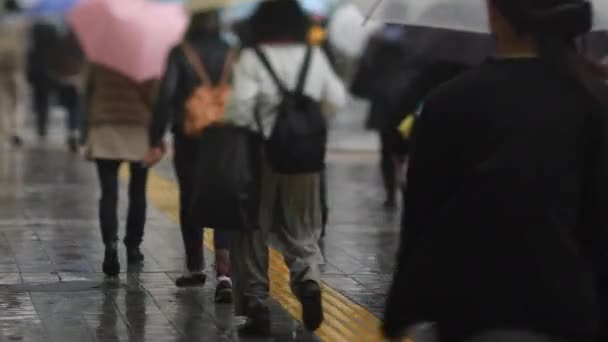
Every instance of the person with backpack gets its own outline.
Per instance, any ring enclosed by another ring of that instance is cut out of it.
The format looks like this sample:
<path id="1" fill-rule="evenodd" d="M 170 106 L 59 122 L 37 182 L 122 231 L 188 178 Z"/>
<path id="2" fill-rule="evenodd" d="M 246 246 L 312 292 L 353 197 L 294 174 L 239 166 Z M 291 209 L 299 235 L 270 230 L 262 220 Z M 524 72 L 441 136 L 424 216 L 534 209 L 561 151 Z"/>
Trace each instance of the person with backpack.
<path id="1" fill-rule="evenodd" d="M 174 138 L 174 165 L 180 192 L 180 223 L 186 254 L 186 268 L 184 274 L 176 280 L 177 287 L 196 286 L 203 286 L 206 281 L 204 266 L 203 227 L 198 225 L 190 207 L 196 194 L 197 174 L 197 158 L 200 146 L 198 137 L 204 127 L 219 119 L 223 112 L 223 103 L 229 91 L 228 82 L 232 69 L 233 49 L 221 39 L 219 13 L 215 11 L 207 11 L 194 14 L 184 42 L 172 50 L 168 59 L 166 72 L 162 81 L 149 133 L 150 137 L 150 148 L 145 159 L 149 167 L 161 159 L 165 151 L 163 139 L 170 121 Z M 217 281 L 216 302 L 227 303 L 232 301 L 231 265 L 229 248 L 230 234 L 218 228 L 214 235 Z M 195 208 L 202 212 L 206 208 Z"/>
<path id="2" fill-rule="evenodd" d="M 327 136 L 327 115 L 343 106 L 346 99 L 345 89 L 322 50 L 308 45 L 306 41 L 310 22 L 297 2 L 293 0 L 269 0 L 261 3 L 250 21 L 255 44 L 242 52 L 234 72 L 234 87 L 226 113 L 226 120 L 257 132 L 264 137 L 262 181 L 260 212 L 260 230 L 236 231 L 232 237 L 232 255 L 235 285 L 235 301 L 237 314 L 249 317 L 246 323 L 240 330 L 241 334 L 267 336 L 270 332 L 270 318 L 267 300 L 269 295 L 268 265 L 269 259 L 268 242 L 271 232 L 276 236 L 277 248 L 282 252 L 290 273 L 292 290 L 302 304 L 304 328 L 314 332 L 323 322 L 319 265 L 323 260 L 318 242 L 322 227 L 321 188 L 321 174 L 323 170 Z"/>
<path id="3" fill-rule="evenodd" d="M 0 133 L 9 137 L 14 146 L 22 146 L 21 128 L 23 124 L 23 120 L 25 96 L 24 91 L 25 79 L 24 75 L 25 71 L 25 63 L 26 49 L 25 45 L 26 31 L 26 23 L 16 15 L 19 10 L 18 4 L 13 0 L 5 2 L 3 7 L 0 11 Z"/>

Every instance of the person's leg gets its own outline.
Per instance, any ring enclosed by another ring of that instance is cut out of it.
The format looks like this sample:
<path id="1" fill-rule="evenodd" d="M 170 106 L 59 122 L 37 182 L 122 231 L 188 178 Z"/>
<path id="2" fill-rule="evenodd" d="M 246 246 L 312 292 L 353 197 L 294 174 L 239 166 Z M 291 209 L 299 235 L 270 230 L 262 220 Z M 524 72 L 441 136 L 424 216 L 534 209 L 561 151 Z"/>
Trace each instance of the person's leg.
<path id="1" fill-rule="evenodd" d="M 231 272 L 230 247 L 230 232 L 220 229 L 216 229 L 214 232 L 215 265 L 216 270 L 217 284 L 215 297 L 215 301 L 219 303 L 231 303 L 233 299 Z"/>
<path id="2" fill-rule="evenodd" d="M 142 262 L 144 258 L 140 251 L 139 247 L 143 240 L 146 217 L 146 209 L 147 205 L 146 196 L 148 169 L 140 163 L 130 163 L 129 203 L 127 219 L 126 232 L 124 243 L 127 248 L 128 263 L 131 264 Z"/>
<path id="3" fill-rule="evenodd" d="M 76 152 L 78 148 L 78 142 L 79 136 L 78 136 L 80 125 L 79 96 L 76 86 L 72 85 L 63 85 L 60 89 L 60 100 L 61 104 L 65 109 L 67 113 L 66 123 L 67 135 L 68 133 L 67 141 L 69 149 L 73 152 Z"/>
<path id="4" fill-rule="evenodd" d="M 117 252 L 118 228 L 117 205 L 118 207 L 118 169 L 121 162 L 113 160 L 97 160 L 96 162 L 99 179 L 101 187 L 101 198 L 99 204 L 99 215 L 102 237 L 106 250 L 103 266 L 103 272 L 109 276 L 115 276 L 119 273 L 120 269 Z"/>
<path id="5" fill-rule="evenodd" d="M 386 131 L 380 131 L 381 149 L 381 169 L 384 187 L 386 194 L 386 199 L 384 203 L 385 207 L 390 208 L 394 207 L 396 204 L 396 191 L 397 187 L 396 180 L 396 174 L 393 149 L 391 138 L 391 133 Z"/>
<path id="6" fill-rule="evenodd" d="M 264 336 L 270 334 L 270 315 L 267 300 L 269 296 L 269 281 L 268 277 L 269 255 L 267 242 L 269 230 L 273 224 L 274 208 L 276 198 L 278 178 L 265 164 L 262 179 L 262 187 L 260 207 L 260 230 L 234 232 L 231 237 L 231 246 L 232 272 L 234 284 L 234 294 L 235 310 L 237 315 L 243 315 L 248 317 L 247 323 L 240 329 L 240 333 L 247 335 L 259 335 Z"/>
<path id="7" fill-rule="evenodd" d="M 2 75 L 7 78 L 2 83 L 2 89 L 3 97 L 1 101 L 5 103 L 1 114 L 5 119 L 3 124 L 5 131 L 11 138 L 12 143 L 16 146 L 21 146 L 20 127 L 20 119 L 19 92 L 19 87 L 17 73 L 12 72 Z"/>
<path id="8" fill-rule="evenodd" d="M 324 237 L 326 233 L 326 228 L 328 223 L 329 215 L 329 211 L 327 181 L 327 171 L 328 170 L 324 169 L 321 174 L 320 184 L 320 188 L 322 216 L 322 228 L 321 237 Z"/>
<path id="9" fill-rule="evenodd" d="M 34 111 L 36 116 L 36 123 L 37 133 L 40 138 L 46 137 L 47 133 L 48 126 L 49 104 L 49 100 L 51 89 L 49 82 L 45 81 L 41 76 L 35 82 L 33 86 L 34 107 Z"/>
<path id="10" fill-rule="evenodd" d="M 203 229 L 196 224 L 190 214 L 189 209 L 193 194 L 193 188 L 196 176 L 194 167 L 198 150 L 197 140 L 192 140 L 182 137 L 176 137 L 174 144 L 174 165 L 178 181 L 180 193 L 180 225 L 185 249 L 186 259 L 186 270 L 184 276 L 177 279 L 176 284 L 179 286 L 200 286 L 204 285 L 206 279 L 203 272 L 204 268 L 203 239 Z"/>
<path id="11" fill-rule="evenodd" d="M 323 258 L 318 241 L 322 228 L 322 213 L 320 188 L 321 174 L 283 176 L 280 183 L 279 198 L 276 218 L 279 223 L 275 232 L 282 248 L 283 255 L 290 272 L 292 290 L 302 303 L 304 326 L 311 331 L 317 330 L 323 320 L 323 314 L 321 298 L 321 275 L 319 265 L 323 263 Z"/>

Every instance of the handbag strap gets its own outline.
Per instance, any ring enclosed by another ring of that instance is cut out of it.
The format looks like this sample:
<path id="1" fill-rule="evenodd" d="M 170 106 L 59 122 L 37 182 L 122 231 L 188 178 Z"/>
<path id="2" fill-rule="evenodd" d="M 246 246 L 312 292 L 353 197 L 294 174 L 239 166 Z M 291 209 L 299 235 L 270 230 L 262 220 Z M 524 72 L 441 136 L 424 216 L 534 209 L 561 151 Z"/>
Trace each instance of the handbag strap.
<path id="1" fill-rule="evenodd" d="M 191 43 L 187 41 L 183 41 L 181 45 L 182 50 L 191 66 L 192 66 L 200 81 L 204 85 L 212 85 L 211 79 L 202 61 L 202 59 L 196 52 L 193 47 Z"/>
<path id="2" fill-rule="evenodd" d="M 271 64 L 268 58 L 259 46 L 257 46 L 253 49 L 260 60 L 271 76 L 273 80 L 283 95 L 291 93 L 290 92 L 278 76 Z M 313 48 L 308 44 L 306 52 L 303 63 L 298 77 L 298 81 L 294 92 L 300 94 L 302 93 L 305 85 L 311 60 Z"/>
<path id="3" fill-rule="evenodd" d="M 227 85 L 229 82 L 233 72 L 237 54 L 236 50 L 232 49 L 230 49 L 227 53 L 222 72 L 220 79 L 220 85 Z"/>

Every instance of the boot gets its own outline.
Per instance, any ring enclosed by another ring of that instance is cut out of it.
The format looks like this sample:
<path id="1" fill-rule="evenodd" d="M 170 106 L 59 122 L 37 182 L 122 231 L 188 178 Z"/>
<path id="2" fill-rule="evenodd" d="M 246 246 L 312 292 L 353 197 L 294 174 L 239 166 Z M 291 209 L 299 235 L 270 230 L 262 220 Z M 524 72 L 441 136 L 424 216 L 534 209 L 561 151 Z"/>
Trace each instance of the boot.
<path id="1" fill-rule="evenodd" d="M 321 291 L 319 284 L 314 281 L 310 280 L 303 283 L 298 290 L 298 297 L 302 305 L 302 318 L 304 326 L 308 331 L 315 332 L 320 326 L 324 319 Z"/>
<path id="2" fill-rule="evenodd" d="M 102 268 L 104 273 L 109 277 L 116 277 L 120 272 L 120 265 L 118 256 L 118 252 L 115 243 L 110 245 L 106 246 L 105 254 L 103 263 Z"/>
<path id="3" fill-rule="evenodd" d="M 261 303 L 255 303 L 247 308 L 246 312 L 247 318 L 246 322 L 239 330 L 239 334 L 244 336 L 253 337 L 269 337 L 271 334 L 270 309 L 267 306 Z"/>

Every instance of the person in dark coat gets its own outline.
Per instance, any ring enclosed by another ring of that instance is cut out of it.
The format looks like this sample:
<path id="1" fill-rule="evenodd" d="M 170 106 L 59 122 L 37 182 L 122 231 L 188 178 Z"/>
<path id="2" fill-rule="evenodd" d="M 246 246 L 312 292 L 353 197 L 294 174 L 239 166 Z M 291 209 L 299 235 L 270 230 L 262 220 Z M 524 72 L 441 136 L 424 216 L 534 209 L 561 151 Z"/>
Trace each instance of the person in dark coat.
<path id="1" fill-rule="evenodd" d="M 85 58 L 74 33 L 68 30 L 63 34 L 54 24 L 42 20 L 35 22 L 32 26 L 30 34 L 31 46 L 28 52 L 28 79 L 32 87 L 34 112 L 36 116 L 36 125 L 37 133 L 40 138 L 45 138 L 47 134 L 49 113 L 52 97 L 56 96 L 60 105 L 66 109 L 67 113 L 66 121 L 68 133 L 67 142 L 68 146 L 72 152 L 77 152 L 81 125 L 81 95 L 78 89 L 82 84 Z"/>
<path id="2" fill-rule="evenodd" d="M 575 50 L 574 39 L 590 31 L 592 18 L 590 3 L 582 0 L 488 0 L 491 28 L 497 39 L 496 57 L 437 89 L 426 98 L 423 111 L 416 123 L 410 158 L 398 264 L 386 306 L 383 329 L 387 338 L 396 340 L 406 334 L 406 329 L 421 322 L 436 322 L 442 341 L 457 342 L 468 341 L 476 335 L 505 336 L 505 332 L 527 332 L 522 335 L 539 336 L 548 341 L 593 342 L 608 341 L 608 212 L 605 207 L 608 195 L 608 91 L 595 67 Z"/>
<path id="3" fill-rule="evenodd" d="M 150 130 L 150 149 L 146 161 L 156 161 L 164 152 L 163 137 L 171 121 L 174 138 L 174 163 L 180 190 L 180 220 L 186 255 L 186 273 L 176 281 L 176 286 L 201 286 L 205 284 L 203 246 L 203 227 L 197 226 L 187 208 L 194 195 L 196 177 L 195 168 L 199 147 L 197 139 L 187 137 L 184 131 L 184 105 L 194 90 L 201 82 L 180 45 L 171 51 L 166 72 L 161 84 L 158 101 L 155 107 Z M 200 58 L 212 81 L 219 82 L 226 61 L 231 50 L 230 46 L 221 39 L 219 14 L 215 12 L 202 12 L 194 15 L 186 38 Z M 230 276 L 229 235 L 225 231 L 215 230 L 216 273 L 218 281 L 216 293 L 216 302 L 232 302 L 232 284 Z"/>
<path id="4" fill-rule="evenodd" d="M 370 100 L 371 106 L 366 125 L 368 129 L 379 131 L 381 145 L 381 169 L 386 195 L 385 207 L 395 207 L 398 190 L 396 167 L 397 161 L 407 152 L 407 147 L 397 132 L 396 127 L 406 114 L 401 112 L 401 99 L 416 74 L 412 65 L 413 52 L 408 50 L 406 28 L 398 25 L 389 25 L 378 32 L 371 38 L 361 59 L 359 67 L 351 86 L 351 93 L 358 97 Z"/>

